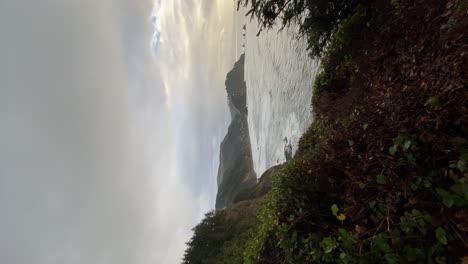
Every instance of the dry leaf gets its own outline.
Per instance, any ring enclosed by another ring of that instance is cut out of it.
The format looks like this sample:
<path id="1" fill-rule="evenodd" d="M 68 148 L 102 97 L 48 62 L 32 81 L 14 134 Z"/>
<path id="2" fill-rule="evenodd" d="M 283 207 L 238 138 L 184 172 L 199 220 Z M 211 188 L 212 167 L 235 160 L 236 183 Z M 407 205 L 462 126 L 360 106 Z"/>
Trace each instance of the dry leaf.
<path id="1" fill-rule="evenodd" d="M 460 259 L 460 264 L 468 264 L 468 255 L 465 256 L 461 258 Z"/>
<path id="2" fill-rule="evenodd" d="M 355 228 L 355 232 L 359 235 L 365 234 L 367 231 L 368 230 L 364 227 L 362 227 L 358 225 L 356 225 Z"/>

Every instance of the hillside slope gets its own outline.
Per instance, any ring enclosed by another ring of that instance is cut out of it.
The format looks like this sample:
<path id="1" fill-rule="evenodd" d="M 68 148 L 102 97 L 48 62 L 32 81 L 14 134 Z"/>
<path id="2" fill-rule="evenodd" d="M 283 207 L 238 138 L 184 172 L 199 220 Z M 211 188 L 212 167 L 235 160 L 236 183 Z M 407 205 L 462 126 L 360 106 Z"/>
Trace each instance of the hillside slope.
<path id="1" fill-rule="evenodd" d="M 222 209 L 233 204 L 236 196 L 241 192 L 246 189 L 252 188 L 258 182 L 254 171 L 247 119 L 246 92 L 246 85 L 244 79 L 244 64 L 245 58 L 243 54 L 235 64 L 234 68 L 227 74 L 227 78 L 225 83 L 232 120 L 227 133 L 220 146 L 220 162 L 217 179 L 218 183 L 218 191 L 216 199 L 216 209 Z"/>
<path id="2" fill-rule="evenodd" d="M 235 231 L 229 243 L 223 243 L 214 261 L 201 263 L 417 263 L 466 263 L 468 259 L 468 55 L 468 2 L 464 0 L 381 0 L 365 1 L 344 0 L 336 2 L 353 4 L 347 16 L 343 18 L 322 55 L 322 70 L 315 81 L 312 103 L 315 118 L 309 129 L 302 137 L 293 160 L 287 163 L 273 178 L 271 191 L 264 197 L 256 210 L 244 217 L 249 224 Z M 185 263 L 197 263 L 186 257 Z"/>

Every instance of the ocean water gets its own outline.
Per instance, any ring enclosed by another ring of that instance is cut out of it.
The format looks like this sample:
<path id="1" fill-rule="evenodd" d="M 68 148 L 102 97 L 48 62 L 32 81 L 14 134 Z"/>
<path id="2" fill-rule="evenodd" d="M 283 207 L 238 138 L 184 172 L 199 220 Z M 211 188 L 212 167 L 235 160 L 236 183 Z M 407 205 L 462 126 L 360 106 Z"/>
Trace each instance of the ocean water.
<path id="1" fill-rule="evenodd" d="M 294 28 L 287 28 L 279 32 L 277 27 L 263 32 L 257 37 L 258 28 L 256 22 L 245 18 L 246 29 L 242 31 L 242 48 L 246 55 L 245 74 L 247 89 L 248 119 L 254 166 L 258 178 L 266 170 L 272 166 L 286 161 L 285 148 L 292 148 L 293 154 L 297 149 L 299 137 L 305 132 L 312 121 L 311 107 L 312 85 L 318 70 L 318 61 L 310 59 L 306 50 L 306 44 L 304 39 L 297 39 Z"/>

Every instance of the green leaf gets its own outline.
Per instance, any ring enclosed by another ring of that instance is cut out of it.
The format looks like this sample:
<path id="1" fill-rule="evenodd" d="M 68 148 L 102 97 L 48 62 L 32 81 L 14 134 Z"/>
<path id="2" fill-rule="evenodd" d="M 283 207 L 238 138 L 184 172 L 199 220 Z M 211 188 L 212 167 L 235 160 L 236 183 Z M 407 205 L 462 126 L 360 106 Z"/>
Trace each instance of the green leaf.
<path id="1" fill-rule="evenodd" d="M 393 155 L 397 152 L 398 149 L 398 145 L 393 145 L 393 146 L 389 148 L 389 152 L 392 156 Z"/>
<path id="2" fill-rule="evenodd" d="M 443 202 L 446 207 L 451 208 L 454 204 L 455 201 L 454 200 L 452 196 L 445 196 L 447 197 L 443 197 Z"/>
<path id="3" fill-rule="evenodd" d="M 298 235 L 296 231 L 293 231 L 291 239 L 293 241 L 297 241 L 297 239 Z"/>
<path id="4" fill-rule="evenodd" d="M 453 206 L 455 201 L 454 200 L 453 195 L 448 192 L 447 191 L 440 188 L 437 188 L 436 191 L 442 199 L 443 204 L 447 207 L 450 208 Z"/>
<path id="5" fill-rule="evenodd" d="M 339 257 L 344 260 L 345 258 L 346 260 L 347 254 L 343 252 L 341 253 L 340 253 Z"/>
<path id="6" fill-rule="evenodd" d="M 393 142 L 394 140 L 394 145 L 402 145 L 405 140 L 405 137 L 401 135 L 397 136 L 396 138 L 394 138 Z"/>
<path id="7" fill-rule="evenodd" d="M 419 248 L 414 248 L 407 246 L 404 249 L 406 259 L 410 262 L 413 263 L 420 263 L 424 261 L 425 255 L 423 250 Z"/>
<path id="8" fill-rule="evenodd" d="M 412 143 L 410 140 L 406 140 L 403 145 L 404 152 L 405 151 L 407 151 L 410 147 Z"/>
<path id="9" fill-rule="evenodd" d="M 385 259 L 388 264 L 397 264 L 398 262 L 398 257 L 392 252 L 388 252 L 390 253 L 386 253 L 384 256 Z"/>
<path id="10" fill-rule="evenodd" d="M 423 217 L 423 218 L 427 223 L 431 223 L 432 221 L 432 216 L 428 214 L 424 214 Z"/>
<path id="11" fill-rule="evenodd" d="M 447 245 L 447 238 L 446 233 L 444 229 L 440 227 L 438 227 L 435 232 L 437 240 L 443 245 Z"/>
<path id="12" fill-rule="evenodd" d="M 412 184 L 411 182 L 410 187 L 413 191 L 417 191 L 419 188 L 419 186 L 417 184 L 413 183 Z"/>
<path id="13" fill-rule="evenodd" d="M 464 195 L 468 194 L 468 183 L 459 183 L 452 185 L 450 188 L 450 190 L 457 194 L 459 194 L 461 196 L 466 196 Z"/>
<path id="14" fill-rule="evenodd" d="M 411 211 L 411 215 L 412 214 L 417 217 L 421 216 L 423 214 L 417 209 L 412 209 Z"/>
<path id="15" fill-rule="evenodd" d="M 468 162 L 468 144 L 465 144 L 464 147 L 463 146 L 460 152 L 460 156 L 459 159 L 464 161 L 467 162 Z"/>
<path id="16" fill-rule="evenodd" d="M 462 137 L 458 137 L 458 136 L 453 139 L 453 140 L 455 144 L 459 145 L 463 145 L 467 143 L 467 140 Z"/>
<path id="17" fill-rule="evenodd" d="M 339 221 L 343 222 L 346 218 L 347 217 L 343 214 L 341 213 L 336 216 Z"/>
<path id="18" fill-rule="evenodd" d="M 386 184 L 387 182 L 387 180 L 385 176 L 381 174 L 380 174 L 376 176 L 376 182 L 381 185 Z"/>
<path id="19" fill-rule="evenodd" d="M 368 128 L 369 124 L 367 123 L 366 122 L 363 126 L 363 129 L 366 130 Z"/>
<path id="20" fill-rule="evenodd" d="M 337 241 L 333 238 L 329 237 L 325 237 L 321 242 L 320 245 L 323 249 L 325 254 L 331 253 L 338 245 Z"/>
<path id="21" fill-rule="evenodd" d="M 344 229 L 340 228 L 338 230 L 340 235 L 339 235 L 338 239 L 340 242 L 340 247 L 341 245 L 343 249 L 348 250 L 355 250 L 355 247 L 358 240 L 356 236 L 349 232 Z"/>
<path id="22" fill-rule="evenodd" d="M 463 160 L 459 160 L 457 163 L 457 167 L 461 172 L 465 172 L 467 169 L 467 165 L 465 161 Z"/>
<path id="23" fill-rule="evenodd" d="M 337 216 L 337 214 L 339 210 L 338 206 L 335 204 L 334 203 L 331 207 L 332 212 L 334 216 Z"/>
<path id="24" fill-rule="evenodd" d="M 415 164 L 416 161 L 413 154 L 412 153 L 408 153 L 407 155 L 407 159 L 410 163 Z"/>
<path id="25" fill-rule="evenodd" d="M 436 108 L 440 106 L 441 104 L 439 98 L 436 96 L 429 98 L 427 102 L 432 108 Z"/>
<path id="26" fill-rule="evenodd" d="M 388 245 L 387 241 L 387 237 L 383 235 L 376 235 L 371 241 L 371 246 L 382 253 L 386 254 L 387 253 L 391 253 L 392 251 L 391 247 Z"/>
<path id="27" fill-rule="evenodd" d="M 432 185 L 431 181 L 427 179 L 424 179 L 423 184 L 424 187 L 426 188 L 430 188 Z"/>

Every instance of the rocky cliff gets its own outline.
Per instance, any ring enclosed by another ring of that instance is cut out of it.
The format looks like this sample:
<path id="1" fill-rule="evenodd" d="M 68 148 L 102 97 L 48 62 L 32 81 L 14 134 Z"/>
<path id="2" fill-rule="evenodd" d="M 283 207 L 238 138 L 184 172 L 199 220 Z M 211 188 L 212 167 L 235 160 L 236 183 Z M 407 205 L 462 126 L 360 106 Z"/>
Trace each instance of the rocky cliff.
<path id="1" fill-rule="evenodd" d="M 227 78 L 225 83 L 228 96 L 228 102 L 232 119 L 227 134 L 221 144 L 220 151 L 220 163 L 217 176 L 218 190 L 216 201 L 216 210 L 222 209 L 233 204 L 236 198 L 243 190 L 252 189 L 256 185 L 257 181 L 253 166 L 252 156 L 247 119 L 246 90 L 246 85 L 244 79 L 244 55 L 242 55 L 239 60 L 235 63 L 234 68 L 227 74 Z"/>

